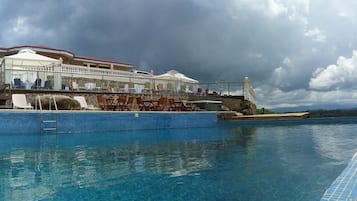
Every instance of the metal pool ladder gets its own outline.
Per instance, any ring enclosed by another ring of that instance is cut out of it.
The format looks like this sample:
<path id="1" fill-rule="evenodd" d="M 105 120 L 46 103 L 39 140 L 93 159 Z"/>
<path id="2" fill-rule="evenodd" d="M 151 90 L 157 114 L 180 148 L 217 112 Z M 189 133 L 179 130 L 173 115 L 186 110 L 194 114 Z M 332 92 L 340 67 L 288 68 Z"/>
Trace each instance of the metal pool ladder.
<path id="1" fill-rule="evenodd" d="M 57 129 L 58 125 L 57 126 L 58 113 L 57 115 L 58 109 L 57 104 L 54 96 L 51 96 L 49 102 L 49 106 L 48 110 L 52 112 L 50 112 L 44 113 L 43 110 L 41 99 L 41 98 L 38 94 L 36 97 L 36 103 L 35 107 L 36 111 L 38 109 L 37 106 L 39 107 L 40 113 L 41 119 L 40 117 L 41 125 L 41 133 L 48 132 L 53 132 L 57 133 Z M 52 104 L 54 104 L 55 110 L 53 113 L 52 109 Z"/>

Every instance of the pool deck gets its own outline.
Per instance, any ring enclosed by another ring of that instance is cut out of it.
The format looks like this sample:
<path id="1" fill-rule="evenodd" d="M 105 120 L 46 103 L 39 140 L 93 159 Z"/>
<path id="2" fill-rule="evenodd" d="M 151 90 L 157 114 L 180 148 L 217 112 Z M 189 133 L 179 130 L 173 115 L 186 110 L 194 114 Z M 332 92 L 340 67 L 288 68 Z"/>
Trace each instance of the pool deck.
<path id="1" fill-rule="evenodd" d="M 357 151 L 352 158 L 350 162 L 344 170 L 336 179 L 326 191 L 321 199 L 321 201 L 355 201 L 357 200 Z"/>

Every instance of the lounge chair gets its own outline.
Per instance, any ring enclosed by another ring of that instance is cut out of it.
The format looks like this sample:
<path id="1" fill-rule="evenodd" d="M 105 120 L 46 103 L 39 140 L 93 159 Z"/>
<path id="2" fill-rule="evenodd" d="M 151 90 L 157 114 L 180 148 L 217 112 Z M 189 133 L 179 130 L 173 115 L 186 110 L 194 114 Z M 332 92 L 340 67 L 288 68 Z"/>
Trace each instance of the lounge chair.
<path id="1" fill-rule="evenodd" d="M 161 97 L 158 101 L 158 102 L 155 108 L 156 111 L 167 111 L 167 107 L 168 99 L 165 97 Z"/>
<path id="2" fill-rule="evenodd" d="M 181 105 L 180 105 L 174 101 L 176 100 L 172 98 L 169 98 L 168 101 L 168 106 L 170 111 L 181 111 L 182 109 Z"/>
<path id="3" fill-rule="evenodd" d="M 47 89 L 53 89 L 53 82 L 50 80 L 46 80 L 44 84 L 44 88 Z"/>
<path id="4" fill-rule="evenodd" d="M 111 106 L 113 105 L 109 105 L 106 100 L 104 96 L 100 95 L 98 96 L 97 97 L 97 101 L 102 110 L 109 111 L 109 110 L 113 110 L 115 109 Z"/>
<path id="5" fill-rule="evenodd" d="M 147 94 L 151 93 L 151 83 L 150 82 L 146 82 L 145 81 L 144 86 L 143 92 Z"/>
<path id="6" fill-rule="evenodd" d="M 27 103 L 26 97 L 25 94 L 12 94 L 12 97 L 13 109 L 33 109 L 33 105 L 32 107 L 30 103 Z"/>
<path id="7" fill-rule="evenodd" d="M 140 111 L 150 111 L 154 110 L 153 105 L 154 104 L 150 101 L 145 101 L 140 97 L 136 97 L 136 103 Z"/>
<path id="8" fill-rule="evenodd" d="M 180 110 L 185 111 L 193 111 L 193 106 L 192 105 L 187 103 L 187 101 L 181 101 L 182 105 L 181 104 L 182 109 Z"/>
<path id="9" fill-rule="evenodd" d="M 41 84 L 42 80 L 39 78 L 37 78 L 34 83 L 31 87 L 31 89 L 40 89 L 41 88 Z"/>
<path id="10" fill-rule="evenodd" d="M 134 97 L 130 96 L 128 97 L 127 106 L 129 111 L 132 110 L 134 103 Z"/>
<path id="11" fill-rule="evenodd" d="M 100 108 L 97 108 L 92 105 L 88 105 L 84 97 L 82 96 L 75 96 L 72 98 L 79 102 L 82 110 L 97 110 Z"/>
<path id="12" fill-rule="evenodd" d="M 14 78 L 14 80 L 12 88 L 25 88 L 25 86 L 21 79 L 19 78 Z"/>
<path id="13" fill-rule="evenodd" d="M 123 95 L 119 95 L 119 97 L 117 99 L 117 106 L 118 110 L 122 111 L 129 110 L 127 103 L 127 96 Z"/>
<path id="14" fill-rule="evenodd" d="M 78 83 L 74 81 L 70 84 L 72 84 L 72 88 L 71 86 L 72 90 L 78 90 L 79 86 L 78 88 Z"/>

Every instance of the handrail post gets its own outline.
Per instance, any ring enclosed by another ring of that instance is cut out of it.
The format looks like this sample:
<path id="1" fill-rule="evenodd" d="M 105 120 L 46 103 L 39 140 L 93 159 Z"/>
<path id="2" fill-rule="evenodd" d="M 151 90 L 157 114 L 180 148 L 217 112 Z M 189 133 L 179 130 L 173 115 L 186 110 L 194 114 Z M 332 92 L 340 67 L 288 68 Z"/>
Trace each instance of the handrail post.
<path id="1" fill-rule="evenodd" d="M 42 104 L 40 96 L 41 95 L 37 95 L 36 97 L 35 106 L 36 111 L 37 109 L 37 105 L 38 103 L 41 113 L 42 111 Z"/>
<path id="2" fill-rule="evenodd" d="M 54 102 L 55 110 L 58 111 L 58 109 L 56 101 L 54 96 L 52 96 L 53 102 Z"/>

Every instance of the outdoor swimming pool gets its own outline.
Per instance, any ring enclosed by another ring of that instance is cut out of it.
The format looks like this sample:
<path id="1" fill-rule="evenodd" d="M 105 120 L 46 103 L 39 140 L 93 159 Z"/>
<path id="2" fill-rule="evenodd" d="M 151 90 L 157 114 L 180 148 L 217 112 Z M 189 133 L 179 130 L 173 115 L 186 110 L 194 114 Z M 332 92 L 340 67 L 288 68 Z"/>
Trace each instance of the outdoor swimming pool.
<path id="1" fill-rule="evenodd" d="M 352 118 L 337 119 L 305 120 L 237 123 L 221 122 L 216 127 L 206 128 L 174 129 L 125 131 L 112 133 L 94 133 L 46 135 L 29 134 L 13 135 L 0 135 L 0 200 L 167 200 L 315 200 L 319 200 L 324 192 L 341 172 L 357 150 L 357 118 Z"/>

